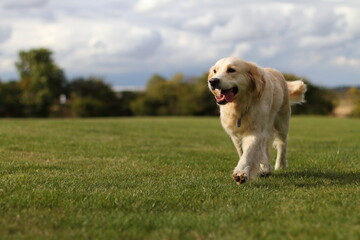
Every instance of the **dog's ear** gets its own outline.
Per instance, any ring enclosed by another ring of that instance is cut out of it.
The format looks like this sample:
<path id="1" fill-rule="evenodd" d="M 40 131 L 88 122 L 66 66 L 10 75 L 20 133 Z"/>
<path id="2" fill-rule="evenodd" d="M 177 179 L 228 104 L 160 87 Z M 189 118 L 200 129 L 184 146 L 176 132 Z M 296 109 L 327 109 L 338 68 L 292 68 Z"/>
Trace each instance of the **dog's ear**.
<path id="1" fill-rule="evenodd" d="M 253 63 L 248 63 L 249 65 L 249 70 L 248 74 L 250 78 L 250 85 L 251 89 L 254 93 L 254 95 L 258 98 L 260 98 L 264 90 L 266 82 L 264 78 L 265 73 L 263 69 L 255 64 Z"/>

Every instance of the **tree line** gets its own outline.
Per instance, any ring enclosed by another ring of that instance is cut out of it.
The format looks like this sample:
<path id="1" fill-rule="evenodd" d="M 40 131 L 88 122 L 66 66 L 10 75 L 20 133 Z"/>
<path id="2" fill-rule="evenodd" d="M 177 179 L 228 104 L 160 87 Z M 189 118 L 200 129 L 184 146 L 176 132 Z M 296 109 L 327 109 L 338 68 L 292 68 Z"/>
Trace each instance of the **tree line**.
<path id="1" fill-rule="evenodd" d="M 150 78 L 144 91 L 129 91 L 115 92 L 112 86 L 99 77 L 80 77 L 68 80 L 63 71 L 53 60 L 51 50 L 44 48 L 27 50 L 18 53 L 18 60 L 15 64 L 20 79 L 6 82 L 0 81 L 0 117 L 87 117 L 110 116 L 140 116 L 144 115 L 157 116 L 171 115 L 178 116 L 192 115 L 201 116 L 218 115 L 218 108 L 212 95 L 207 86 L 207 72 L 198 77 L 187 77 L 182 74 L 176 74 L 169 79 L 157 74 Z M 334 107 L 334 95 L 328 90 L 311 84 L 308 80 L 304 79 L 308 85 L 308 90 L 306 94 L 307 104 L 293 106 L 293 114 L 315 114 L 326 115 L 331 113 Z M 285 78 L 290 81 L 300 78 L 291 74 L 284 74 Z"/>

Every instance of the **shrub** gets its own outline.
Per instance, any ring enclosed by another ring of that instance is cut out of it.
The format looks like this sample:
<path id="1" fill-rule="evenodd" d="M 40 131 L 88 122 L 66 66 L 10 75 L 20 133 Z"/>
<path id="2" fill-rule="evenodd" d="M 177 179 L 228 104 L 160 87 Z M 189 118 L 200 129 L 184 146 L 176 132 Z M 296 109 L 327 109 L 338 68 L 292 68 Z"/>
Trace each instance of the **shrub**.
<path id="1" fill-rule="evenodd" d="M 77 98 L 72 101 L 71 105 L 71 109 L 73 116 L 80 117 L 91 117 L 102 116 L 106 115 L 106 108 L 104 103 L 96 99 L 90 98 Z"/>

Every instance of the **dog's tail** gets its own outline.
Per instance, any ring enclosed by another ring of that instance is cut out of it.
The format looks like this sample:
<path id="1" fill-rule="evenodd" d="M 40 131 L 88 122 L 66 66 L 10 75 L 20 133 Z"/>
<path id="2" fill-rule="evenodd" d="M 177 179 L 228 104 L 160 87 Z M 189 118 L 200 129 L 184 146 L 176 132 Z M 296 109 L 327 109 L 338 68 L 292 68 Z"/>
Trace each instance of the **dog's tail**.
<path id="1" fill-rule="evenodd" d="M 287 82 L 288 91 L 289 95 L 290 103 L 293 104 L 301 103 L 305 102 L 305 98 L 304 96 L 307 89 L 307 88 L 306 84 L 302 81 L 301 80 L 297 80 L 295 81 Z"/>

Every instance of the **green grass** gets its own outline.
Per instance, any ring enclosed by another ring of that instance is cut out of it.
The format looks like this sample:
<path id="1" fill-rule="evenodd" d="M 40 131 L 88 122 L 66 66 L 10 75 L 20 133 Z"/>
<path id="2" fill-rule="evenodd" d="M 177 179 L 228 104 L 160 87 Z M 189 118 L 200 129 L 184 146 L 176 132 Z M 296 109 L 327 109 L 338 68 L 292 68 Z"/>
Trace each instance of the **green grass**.
<path id="1" fill-rule="evenodd" d="M 64 120 L 0 120 L 0 239 L 212 239 L 359 239 L 360 235 L 360 120 L 311 117 L 293 117 L 291 124 L 288 159 L 289 167 L 286 171 L 277 172 L 267 179 L 261 179 L 239 186 L 232 181 L 231 172 L 237 162 L 237 155 L 230 139 L 221 128 L 218 118 L 143 118 Z"/>

